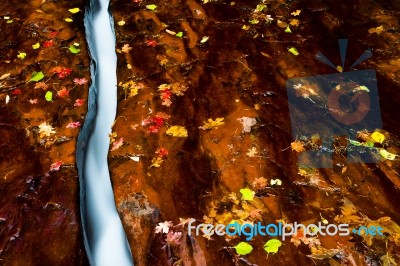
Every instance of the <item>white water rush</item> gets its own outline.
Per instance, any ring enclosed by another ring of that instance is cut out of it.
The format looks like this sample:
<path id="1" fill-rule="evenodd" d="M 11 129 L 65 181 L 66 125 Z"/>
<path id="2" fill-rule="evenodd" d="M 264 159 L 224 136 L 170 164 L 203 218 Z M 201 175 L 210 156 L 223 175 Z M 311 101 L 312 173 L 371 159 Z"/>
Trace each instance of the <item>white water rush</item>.
<path id="1" fill-rule="evenodd" d="M 110 142 L 109 135 L 116 114 L 117 100 L 117 90 L 115 42 L 115 36 L 113 28 L 113 21 L 108 9 L 110 0 L 90 0 L 85 15 L 85 28 L 91 55 L 93 60 L 91 68 L 92 80 L 89 96 L 89 108 L 87 118 L 78 143 L 77 157 L 81 183 L 81 213 L 82 217 L 86 251 L 91 265 L 102 266 L 129 266 L 133 265 L 132 257 L 124 230 L 116 208 L 109 172 L 107 158 Z"/>

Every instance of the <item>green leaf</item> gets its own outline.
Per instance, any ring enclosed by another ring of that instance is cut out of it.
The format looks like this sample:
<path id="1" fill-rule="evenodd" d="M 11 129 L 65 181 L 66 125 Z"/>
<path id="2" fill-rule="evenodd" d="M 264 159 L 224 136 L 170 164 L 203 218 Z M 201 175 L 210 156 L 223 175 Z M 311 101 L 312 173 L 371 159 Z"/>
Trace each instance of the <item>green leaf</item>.
<path id="1" fill-rule="evenodd" d="M 384 149 L 380 149 L 380 153 L 382 157 L 383 157 L 387 160 L 393 160 L 395 159 L 397 155 L 394 154 L 389 152 L 388 151 Z"/>
<path id="2" fill-rule="evenodd" d="M 44 77 L 44 76 L 43 72 L 39 71 L 41 72 L 34 72 L 32 73 L 30 81 L 34 81 L 37 82 L 43 79 Z"/>
<path id="3" fill-rule="evenodd" d="M 70 45 L 69 48 L 70 52 L 74 54 L 76 54 L 80 52 L 80 49 L 73 45 Z"/>
<path id="4" fill-rule="evenodd" d="M 280 240 L 276 239 L 269 239 L 264 245 L 264 250 L 269 253 L 277 253 L 279 249 L 279 248 L 282 244 L 282 242 Z"/>
<path id="5" fill-rule="evenodd" d="M 297 56 L 298 54 L 299 56 L 299 53 L 295 47 L 292 47 L 288 49 L 288 51 Z"/>
<path id="6" fill-rule="evenodd" d="M 153 4 L 149 4 L 151 5 L 146 5 L 146 8 L 153 11 L 157 8 L 157 5 Z"/>
<path id="7" fill-rule="evenodd" d="M 36 49 L 40 48 L 40 43 L 36 42 L 38 43 L 32 45 L 33 50 L 34 49 Z"/>
<path id="8" fill-rule="evenodd" d="M 255 192 L 248 188 L 243 188 L 245 189 L 240 189 L 240 193 L 242 194 L 242 199 L 245 200 L 253 201 L 255 194 Z"/>
<path id="9" fill-rule="evenodd" d="M 24 52 L 19 52 L 19 55 L 18 53 L 17 58 L 22 59 L 24 59 L 25 58 L 27 54 Z"/>
<path id="10" fill-rule="evenodd" d="M 362 144 L 363 143 L 353 140 L 349 140 L 350 144 L 354 145 L 355 146 L 361 146 Z"/>
<path id="11" fill-rule="evenodd" d="M 254 25 L 259 23 L 259 20 L 255 19 L 251 19 L 250 18 L 249 23 Z"/>
<path id="12" fill-rule="evenodd" d="M 258 4 L 256 8 L 256 11 L 261 12 L 266 8 L 268 7 L 264 4 Z"/>
<path id="13" fill-rule="evenodd" d="M 239 244 L 234 247 L 236 251 L 239 255 L 246 255 L 250 253 L 253 249 L 253 247 L 249 244 L 245 242 L 240 242 Z"/>
<path id="14" fill-rule="evenodd" d="M 47 91 L 45 95 L 45 97 L 46 101 L 50 101 L 48 102 L 52 101 L 53 97 L 53 93 L 51 91 Z"/>
<path id="15" fill-rule="evenodd" d="M 177 37 L 182 38 L 183 36 L 183 32 L 178 32 L 176 35 Z"/>
<path id="16" fill-rule="evenodd" d="M 292 32 L 289 26 L 287 26 L 285 30 L 286 33 L 292 33 Z"/>

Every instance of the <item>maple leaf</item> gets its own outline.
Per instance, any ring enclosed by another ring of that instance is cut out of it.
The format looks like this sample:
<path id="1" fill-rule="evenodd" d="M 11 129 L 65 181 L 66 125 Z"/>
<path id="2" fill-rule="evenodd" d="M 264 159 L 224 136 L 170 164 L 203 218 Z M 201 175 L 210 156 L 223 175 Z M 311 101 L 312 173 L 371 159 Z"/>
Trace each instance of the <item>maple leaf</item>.
<path id="1" fill-rule="evenodd" d="M 76 99 L 74 106 L 82 106 L 84 102 L 84 100 L 82 99 Z"/>
<path id="2" fill-rule="evenodd" d="M 51 163 L 50 170 L 51 171 L 58 171 L 63 164 L 63 163 L 62 161 L 58 161 L 56 162 L 52 164 Z"/>
<path id="3" fill-rule="evenodd" d="M 43 47 L 46 48 L 54 46 L 54 41 L 52 40 L 48 40 L 50 41 L 46 41 L 43 43 Z"/>
<path id="4" fill-rule="evenodd" d="M 71 68 L 63 67 L 55 67 L 51 69 L 50 72 L 58 75 L 58 78 L 63 79 L 69 75 L 70 73 L 71 75 L 72 70 Z"/>
<path id="5" fill-rule="evenodd" d="M 181 244 L 182 236 L 182 232 L 175 232 L 171 230 L 171 231 L 168 232 L 165 240 L 168 245 L 175 245 L 177 246 Z"/>
<path id="6" fill-rule="evenodd" d="M 163 162 L 163 159 L 160 157 L 156 157 L 152 159 L 152 165 L 149 167 L 160 167 Z"/>
<path id="7" fill-rule="evenodd" d="M 173 225 L 172 221 L 163 221 L 165 222 L 160 223 L 162 222 L 158 223 L 158 224 L 155 228 L 155 233 L 162 233 L 160 232 L 167 234 L 169 231 L 171 226 L 173 226 Z"/>
<path id="8" fill-rule="evenodd" d="M 250 148 L 246 154 L 248 157 L 255 157 L 258 153 L 258 151 L 256 147 L 251 147 L 253 148 Z"/>
<path id="9" fill-rule="evenodd" d="M 37 82 L 34 87 L 34 89 L 39 89 L 39 88 L 43 90 L 47 90 L 48 89 L 48 85 L 44 82 Z"/>
<path id="10" fill-rule="evenodd" d="M 153 47 L 157 46 L 157 41 L 153 40 L 147 40 L 146 43 L 147 45 Z"/>
<path id="11" fill-rule="evenodd" d="M 250 133 L 251 131 L 252 126 L 256 125 L 257 121 L 255 118 L 246 117 L 243 117 L 236 119 L 241 122 L 243 126 L 242 133 Z"/>
<path id="12" fill-rule="evenodd" d="M 199 127 L 200 129 L 205 130 L 210 130 L 214 128 L 219 128 L 217 127 L 225 124 L 225 122 L 223 122 L 224 118 L 217 118 L 214 120 L 210 118 L 206 121 L 205 121 L 203 126 Z"/>
<path id="13" fill-rule="evenodd" d="M 295 151 L 300 153 L 304 151 L 305 150 L 304 147 L 303 142 L 297 140 L 291 143 L 291 147 L 292 151 Z"/>
<path id="14" fill-rule="evenodd" d="M 111 151 L 117 150 L 119 148 L 123 145 L 124 140 L 121 136 L 120 139 L 116 141 L 113 142 L 112 146 Z"/>
<path id="15" fill-rule="evenodd" d="M 89 81 L 85 78 L 76 78 L 72 81 L 77 85 L 83 85 L 87 83 Z"/>
<path id="16" fill-rule="evenodd" d="M 57 90 L 57 95 L 62 98 L 68 96 L 69 96 L 69 90 L 68 90 L 64 87 L 62 87 L 62 89 L 58 91 Z"/>
<path id="17" fill-rule="evenodd" d="M 54 128 L 46 122 L 42 122 L 39 126 L 38 125 L 39 129 L 40 138 L 47 137 L 51 136 L 51 134 L 55 134 L 56 132 Z"/>
<path id="18" fill-rule="evenodd" d="M 78 121 L 76 122 L 71 122 L 65 127 L 68 128 L 76 128 L 80 126 L 82 124 Z"/>
<path id="19" fill-rule="evenodd" d="M 121 51 L 125 53 L 129 53 L 129 51 L 133 49 L 133 48 L 128 45 L 130 44 L 125 44 L 121 49 Z"/>
<path id="20" fill-rule="evenodd" d="M 160 157 L 162 158 L 163 157 L 167 155 L 168 155 L 168 150 L 162 147 L 159 147 L 156 151 L 155 153 Z"/>
<path id="21" fill-rule="evenodd" d="M 137 83 L 132 80 L 130 80 L 124 83 L 120 82 L 119 85 L 120 86 L 127 92 L 128 92 L 128 97 L 132 97 L 138 94 L 140 90 L 144 88 L 144 84 L 142 83 Z"/>

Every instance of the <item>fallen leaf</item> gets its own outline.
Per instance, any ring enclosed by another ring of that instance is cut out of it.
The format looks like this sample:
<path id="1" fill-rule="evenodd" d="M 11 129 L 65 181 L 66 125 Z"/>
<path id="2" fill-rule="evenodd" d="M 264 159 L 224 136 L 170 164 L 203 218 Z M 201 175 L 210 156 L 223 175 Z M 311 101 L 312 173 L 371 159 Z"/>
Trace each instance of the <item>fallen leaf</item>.
<path id="1" fill-rule="evenodd" d="M 125 25 L 125 21 L 122 20 L 117 23 L 120 27 L 121 26 Z"/>
<path id="2" fill-rule="evenodd" d="M 8 78 L 11 74 L 10 73 L 6 73 L 7 74 L 3 74 L 1 77 L 0 75 L 0 80 L 2 80 Z"/>
<path id="3" fill-rule="evenodd" d="M 64 164 L 63 163 L 62 161 L 58 161 L 56 162 L 52 164 L 51 163 L 50 170 L 51 171 L 59 171 L 60 167 Z"/>
<path id="4" fill-rule="evenodd" d="M 286 33 L 292 33 L 292 32 L 289 26 L 287 26 L 285 30 Z"/>
<path id="5" fill-rule="evenodd" d="M 39 71 L 41 72 L 34 72 L 31 74 L 31 78 L 30 81 L 38 82 L 39 81 L 43 79 L 44 77 L 44 76 L 43 72 Z"/>
<path id="6" fill-rule="evenodd" d="M 161 232 L 166 234 L 168 233 L 170 229 L 173 225 L 172 221 L 163 221 L 165 222 L 160 223 L 162 222 L 158 223 L 158 224 L 155 228 L 155 233 L 161 233 Z"/>
<path id="7" fill-rule="evenodd" d="M 39 49 L 40 47 L 40 43 L 36 42 L 38 43 L 32 45 L 32 48 L 35 49 Z"/>
<path id="8" fill-rule="evenodd" d="M 203 36 L 200 42 L 200 43 L 204 43 L 208 41 L 209 40 L 209 36 Z"/>
<path id="9" fill-rule="evenodd" d="M 179 32 L 174 36 L 181 38 L 183 37 L 183 32 Z"/>
<path id="10" fill-rule="evenodd" d="M 225 122 L 223 122 L 224 118 L 217 118 L 214 120 L 210 118 L 206 121 L 205 121 L 203 126 L 199 127 L 200 129 L 205 130 L 210 130 L 218 127 L 225 124 Z"/>
<path id="11" fill-rule="evenodd" d="M 385 141 L 385 137 L 382 133 L 375 131 L 376 132 L 372 133 L 371 137 L 374 142 L 379 143 L 383 143 L 384 139 Z"/>
<path id="12" fill-rule="evenodd" d="M 47 137 L 51 136 L 51 134 L 55 134 L 56 132 L 54 128 L 46 122 L 43 122 L 38 126 L 39 130 L 40 138 Z"/>
<path id="13" fill-rule="evenodd" d="M 253 201 L 254 200 L 255 192 L 248 188 L 243 188 L 242 190 L 241 188 L 239 192 L 242 194 L 242 200 L 243 200 Z"/>
<path id="14" fill-rule="evenodd" d="M 388 151 L 384 149 L 380 149 L 379 151 L 381 156 L 385 159 L 388 160 L 393 160 L 395 159 L 397 155 L 394 154 L 389 152 Z"/>
<path id="15" fill-rule="evenodd" d="M 65 127 L 68 128 L 76 128 L 80 126 L 82 124 L 78 121 L 76 122 L 71 122 Z"/>
<path id="16" fill-rule="evenodd" d="M 295 141 L 291 143 L 291 147 L 292 151 L 295 151 L 299 153 L 303 152 L 305 150 L 303 142 L 302 142 L 298 140 Z"/>
<path id="17" fill-rule="evenodd" d="M 157 5 L 153 4 L 149 4 L 151 5 L 146 5 L 146 8 L 153 11 L 157 8 Z"/>
<path id="18" fill-rule="evenodd" d="M 51 91 L 47 91 L 45 95 L 45 97 L 46 101 L 50 101 L 48 102 L 52 101 L 53 97 L 53 93 Z"/>
<path id="19" fill-rule="evenodd" d="M 253 148 L 250 148 L 246 154 L 246 156 L 251 157 L 251 158 L 256 156 L 258 153 L 258 151 L 256 147 L 251 147 Z"/>
<path id="20" fill-rule="evenodd" d="M 263 247 L 266 252 L 271 253 L 277 253 L 279 249 L 282 245 L 282 242 L 280 240 L 276 239 L 270 239 L 265 243 Z"/>
<path id="21" fill-rule="evenodd" d="M 69 22 L 73 22 L 73 19 L 71 18 L 64 18 L 65 21 L 71 23 Z"/>
<path id="22" fill-rule="evenodd" d="M 157 157 L 152 159 L 152 163 L 150 167 L 160 167 L 163 162 L 163 159 L 161 157 Z"/>
<path id="23" fill-rule="evenodd" d="M 384 29 L 383 26 L 384 25 L 379 26 L 375 28 L 371 28 L 367 31 L 371 34 L 375 33 L 379 35 L 380 34 L 382 33 Z"/>
<path id="24" fill-rule="evenodd" d="M 292 47 L 288 49 L 288 51 L 297 56 L 298 54 L 299 56 L 299 53 L 295 47 Z"/>
<path id="25" fill-rule="evenodd" d="M 69 51 L 74 54 L 76 54 L 80 52 L 80 49 L 78 48 L 74 45 L 70 45 L 69 47 Z"/>
<path id="26" fill-rule="evenodd" d="M 85 78 L 76 78 L 72 81 L 77 85 L 83 85 L 87 83 L 89 81 Z"/>
<path id="27" fill-rule="evenodd" d="M 79 12 L 81 10 L 78 8 L 73 8 L 68 10 L 69 12 L 74 14 Z"/>
<path id="28" fill-rule="evenodd" d="M 129 53 L 129 51 L 133 49 L 133 48 L 128 45 L 130 44 L 124 44 L 124 45 L 121 50 L 121 51 L 125 53 Z"/>
<path id="29" fill-rule="evenodd" d="M 116 141 L 113 142 L 112 145 L 111 151 L 117 150 L 119 148 L 123 145 L 124 140 L 121 136 L 120 139 Z"/>
<path id="30" fill-rule="evenodd" d="M 22 59 L 23 59 L 28 55 L 24 52 L 19 52 L 17 56 L 17 58 Z"/>
<path id="31" fill-rule="evenodd" d="M 188 133 L 185 127 L 179 126 L 171 126 L 166 132 L 166 134 L 176 137 L 188 137 Z"/>
<path id="32" fill-rule="evenodd" d="M 301 12 L 301 10 L 297 10 L 293 12 L 290 14 L 294 16 L 299 16 Z"/>
<path id="33" fill-rule="evenodd" d="M 245 242 L 240 242 L 239 244 L 234 247 L 236 251 L 237 254 L 242 255 L 246 255 L 252 252 L 253 248 L 251 245 Z"/>

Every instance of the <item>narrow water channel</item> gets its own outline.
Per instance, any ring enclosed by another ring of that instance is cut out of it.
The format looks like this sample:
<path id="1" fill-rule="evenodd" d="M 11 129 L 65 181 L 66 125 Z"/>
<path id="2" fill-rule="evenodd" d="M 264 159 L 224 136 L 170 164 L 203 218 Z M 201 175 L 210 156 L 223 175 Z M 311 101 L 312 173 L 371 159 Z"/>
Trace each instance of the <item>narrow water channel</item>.
<path id="1" fill-rule="evenodd" d="M 81 145 L 86 147 L 81 158 L 85 158 L 83 165 L 83 172 L 81 198 L 82 216 L 84 223 L 86 249 L 91 265 L 113 265 L 124 266 L 133 265 L 132 258 L 126 236 L 116 209 L 110 178 L 107 160 L 109 144 L 109 135 L 115 117 L 117 104 L 116 89 L 117 82 L 116 73 L 115 35 L 114 35 L 112 18 L 108 10 L 109 0 L 91 0 L 85 13 L 85 27 L 91 55 L 93 60 L 92 65 L 92 82 L 89 103 L 88 117 L 86 121 L 88 123 L 81 134 L 86 136 L 80 136 Z"/>

